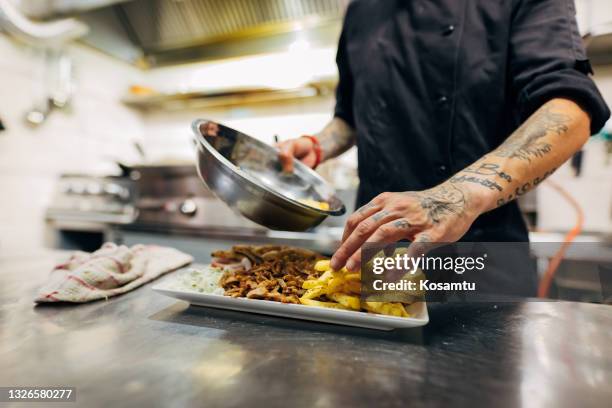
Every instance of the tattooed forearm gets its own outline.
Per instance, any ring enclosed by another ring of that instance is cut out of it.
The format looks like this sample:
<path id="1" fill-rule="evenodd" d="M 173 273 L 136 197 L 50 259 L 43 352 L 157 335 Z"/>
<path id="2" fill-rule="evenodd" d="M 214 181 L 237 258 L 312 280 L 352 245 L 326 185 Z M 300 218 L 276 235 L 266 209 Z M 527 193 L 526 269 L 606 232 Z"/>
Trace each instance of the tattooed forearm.
<path id="1" fill-rule="evenodd" d="M 513 192 L 505 197 L 499 198 L 497 202 L 497 207 L 504 205 L 509 202 L 525 194 L 530 191 L 537 186 L 549 176 L 555 172 L 556 168 L 546 172 L 541 176 L 535 178 L 529 182 L 523 184 L 515 188 Z"/>
<path id="2" fill-rule="evenodd" d="M 492 190 L 502 192 L 505 188 L 500 184 L 503 180 L 504 184 L 512 183 L 512 176 L 503 171 L 500 164 L 489 162 L 477 162 L 472 166 L 468 167 L 461 172 L 449 179 L 449 182 L 454 184 L 469 183 L 480 185 Z M 481 161 L 487 160 L 486 155 Z"/>
<path id="3" fill-rule="evenodd" d="M 335 117 L 317 136 L 319 140 L 323 154 L 323 159 L 326 160 L 337 156 L 343 153 L 355 144 L 355 130 L 343 120 L 337 117 Z"/>
<path id="4" fill-rule="evenodd" d="M 495 156 L 503 158 L 514 158 L 530 162 L 534 159 L 543 157 L 552 151 L 552 144 L 542 139 L 546 136 L 550 134 L 562 135 L 568 132 L 571 117 L 563 112 L 555 110 L 554 105 L 546 105 L 539 110 L 522 126 L 497 149 L 493 153 Z"/>
<path id="5" fill-rule="evenodd" d="M 588 115 L 574 103 L 563 99 L 556 99 L 544 105 L 501 145 L 496 149 L 449 179 L 447 184 L 453 185 L 470 192 L 472 200 L 487 211 L 520 197 L 538 185 L 582 146 L 588 137 L 590 126 Z"/>
<path id="6" fill-rule="evenodd" d="M 463 170 L 464 173 L 471 173 L 486 176 L 497 176 L 502 179 L 509 183 L 512 182 L 512 177 L 508 174 L 503 171 L 500 164 L 487 162 L 482 163 L 478 163 Z M 485 157 L 482 159 L 486 159 L 486 155 Z"/>
<path id="7" fill-rule="evenodd" d="M 494 181 L 485 178 L 481 178 L 473 176 L 469 176 L 463 174 L 452 177 L 449 181 L 454 184 L 457 183 L 472 183 L 481 185 L 492 190 L 497 190 L 501 192 L 503 189 L 499 184 Z"/>

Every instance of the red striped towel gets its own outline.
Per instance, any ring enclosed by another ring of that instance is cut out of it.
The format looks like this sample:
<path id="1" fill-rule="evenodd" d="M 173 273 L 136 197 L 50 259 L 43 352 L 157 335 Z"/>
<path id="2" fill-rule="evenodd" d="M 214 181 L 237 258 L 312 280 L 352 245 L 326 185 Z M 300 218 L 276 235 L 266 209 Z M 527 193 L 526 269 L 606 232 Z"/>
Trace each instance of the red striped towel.
<path id="1" fill-rule="evenodd" d="M 34 302 L 69 302 L 82 303 L 100 299 L 104 299 L 127 292 L 148 282 L 162 275 L 192 262 L 193 258 L 189 255 L 172 248 L 154 246 L 136 245 L 130 248 L 126 246 L 107 243 L 94 253 L 77 252 L 70 257 L 68 261 L 57 266 L 53 269 L 47 282 L 40 290 Z"/>

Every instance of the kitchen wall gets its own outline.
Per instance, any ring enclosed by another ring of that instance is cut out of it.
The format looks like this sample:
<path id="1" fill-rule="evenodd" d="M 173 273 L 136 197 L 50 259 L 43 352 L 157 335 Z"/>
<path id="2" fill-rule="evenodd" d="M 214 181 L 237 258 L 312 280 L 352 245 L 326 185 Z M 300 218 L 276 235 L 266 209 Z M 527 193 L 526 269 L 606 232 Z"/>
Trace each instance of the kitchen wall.
<path id="1" fill-rule="evenodd" d="M 591 138 L 584 149 L 584 162 L 581 177 L 575 177 L 571 169 L 567 165 L 557 171 L 550 179 L 572 196 L 584 213 L 584 230 L 612 233 L 612 156 L 606 153 L 606 147 L 603 138 Z M 575 225 L 577 218 L 575 209 L 560 194 L 545 183 L 536 190 L 538 206 L 538 227 L 544 230 L 552 230 L 567 231 Z M 583 34 L 588 32 L 590 27 L 595 27 L 612 22 L 612 3 L 608 0 L 576 0 L 577 18 L 580 29 Z M 595 74 L 594 79 L 607 102 L 612 106 L 612 66 L 594 66 Z M 612 134 L 612 120 L 607 125 L 608 132 Z"/>
<path id="2" fill-rule="evenodd" d="M 590 27 L 608 23 L 612 20 L 612 3 L 608 0 L 574 0 L 575 2 L 577 19 L 581 34 L 582 33 L 586 33 Z"/>
<path id="3" fill-rule="evenodd" d="M 137 82 L 142 73 L 138 70 L 88 48 L 79 45 L 71 46 L 68 51 L 75 61 L 77 86 L 71 111 L 54 112 L 40 128 L 32 129 L 25 125 L 23 118 L 26 111 L 31 108 L 42 92 L 44 73 L 42 57 L 36 52 L 14 42 L 0 32 L 0 117 L 7 129 L 0 133 L 0 185 L 2 189 L 0 204 L 0 253 L 11 253 L 39 247 L 44 243 L 43 228 L 44 210 L 50 198 L 57 176 L 62 172 L 95 173 L 107 173 L 115 170 L 112 159 L 121 157 L 129 159 L 135 154 L 130 146 L 131 140 L 142 138 L 143 127 L 140 115 L 120 104 L 119 99 L 130 83 Z"/>
<path id="4" fill-rule="evenodd" d="M 612 155 L 606 153 L 607 148 L 604 139 L 600 137 L 592 137 L 584 148 L 583 166 L 580 177 L 575 176 L 572 169 L 567 164 L 558 170 L 550 179 L 566 191 L 579 205 L 584 213 L 584 230 L 588 231 L 612 233 Z M 536 190 L 538 206 L 538 227 L 544 230 L 569 231 L 577 222 L 576 211 L 573 206 L 548 184 L 544 183 Z M 609 106 L 612 106 L 612 67 L 594 67 L 595 73 L 594 78 Z M 606 127 L 612 134 L 612 120 Z"/>

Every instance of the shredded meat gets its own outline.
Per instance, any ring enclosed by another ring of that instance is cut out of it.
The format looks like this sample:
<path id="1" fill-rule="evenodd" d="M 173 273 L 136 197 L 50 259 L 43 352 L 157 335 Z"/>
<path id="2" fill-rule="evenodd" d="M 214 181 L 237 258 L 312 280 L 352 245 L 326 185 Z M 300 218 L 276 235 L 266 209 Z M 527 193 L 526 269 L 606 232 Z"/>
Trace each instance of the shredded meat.
<path id="1" fill-rule="evenodd" d="M 269 300 L 287 303 L 299 303 L 299 297 L 303 295 L 305 291 L 302 287 L 303 282 L 311 276 L 319 276 L 314 270 L 314 265 L 322 256 L 312 251 L 286 246 L 249 246 L 241 245 L 232 247 L 231 251 L 216 251 L 212 253 L 214 264 L 221 267 L 225 270 L 220 282 L 227 296 Z"/>

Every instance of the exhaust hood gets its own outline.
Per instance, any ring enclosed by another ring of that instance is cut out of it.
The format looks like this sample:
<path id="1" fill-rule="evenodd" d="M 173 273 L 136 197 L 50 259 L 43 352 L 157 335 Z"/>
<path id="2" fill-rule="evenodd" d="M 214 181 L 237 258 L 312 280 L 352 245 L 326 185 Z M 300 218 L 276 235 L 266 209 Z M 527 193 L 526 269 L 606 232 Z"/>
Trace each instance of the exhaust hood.
<path id="1" fill-rule="evenodd" d="M 174 64 L 186 62 L 226 58 L 287 50 L 292 47 L 335 45 L 339 35 L 343 14 L 350 0 L 127 0 L 46 0 L 21 0 L 30 4 L 28 13 L 47 18 L 67 14 L 78 17 L 91 27 L 91 32 L 83 41 L 101 50 L 144 67 Z"/>

